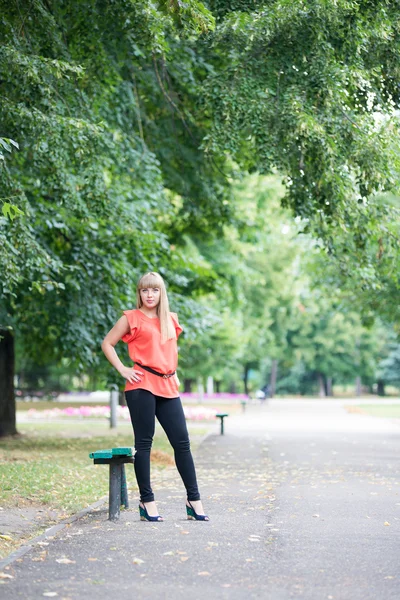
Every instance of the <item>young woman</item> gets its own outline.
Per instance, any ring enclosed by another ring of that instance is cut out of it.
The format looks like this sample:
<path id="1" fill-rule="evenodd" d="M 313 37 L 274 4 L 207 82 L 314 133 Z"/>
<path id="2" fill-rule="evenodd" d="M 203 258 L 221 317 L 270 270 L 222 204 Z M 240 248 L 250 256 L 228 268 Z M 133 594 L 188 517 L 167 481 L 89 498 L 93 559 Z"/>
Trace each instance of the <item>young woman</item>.
<path id="1" fill-rule="evenodd" d="M 125 389 L 126 402 L 129 408 L 134 434 L 136 451 L 134 465 L 140 496 L 139 512 L 141 520 L 154 521 L 164 520 L 158 513 L 150 481 L 150 454 L 155 427 L 155 416 L 161 424 L 174 450 L 176 464 L 187 492 L 186 510 L 188 519 L 207 521 L 210 519 L 204 513 L 198 488 L 186 423 L 178 390 L 179 383 L 176 375 L 177 361 L 177 339 L 182 331 L 176 313 L 170 313 L 168 299 L 163 278 L 157 273 L 151 272 L 144 275 L 139 281 L 137 287 L 137 309 L 124 311 L 123 315 L 102 341 L 102 349 L 108 360 L 127 381 Z M 120 339 L 128 344 L 129 355 L 135 365 L 127 368 L 120 360 L 114 348 Z"/>

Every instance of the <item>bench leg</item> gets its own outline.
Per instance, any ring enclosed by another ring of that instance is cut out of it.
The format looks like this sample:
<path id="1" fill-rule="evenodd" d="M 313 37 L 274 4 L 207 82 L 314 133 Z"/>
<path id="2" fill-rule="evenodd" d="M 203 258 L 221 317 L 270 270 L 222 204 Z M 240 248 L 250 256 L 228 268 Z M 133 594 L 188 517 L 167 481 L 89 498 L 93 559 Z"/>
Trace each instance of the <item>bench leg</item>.
<path id="1" fill-rule="evenodd" d="M 121 473 L 122 471 L 121 467 L 124 465 L 118 464 L 110 464 L 109 483 L 109 520 L 116 520 L 120 517 L 121 494 L 121 481 L 122 477 Z"/>
<path id="2" fill-rule="evenodd" d="M 224 417 L 221 417 L 221 427 L 220 434 L 223 435 L 224 435 Z"/>
<path id="3" fill-rule="evenodd" d="M 121 466 L 121 503 L 127 510 L 129 507 L 129 503 L 127 485 L 125 469 L 125 465 L 123 463 Z"/>

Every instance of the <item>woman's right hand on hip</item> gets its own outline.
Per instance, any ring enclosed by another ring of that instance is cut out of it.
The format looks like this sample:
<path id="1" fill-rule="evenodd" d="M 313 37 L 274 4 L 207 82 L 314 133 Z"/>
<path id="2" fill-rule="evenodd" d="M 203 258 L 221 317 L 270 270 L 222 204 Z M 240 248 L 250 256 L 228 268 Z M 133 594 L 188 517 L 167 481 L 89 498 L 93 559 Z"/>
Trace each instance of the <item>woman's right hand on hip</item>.
<path id="1" fill-rule="evenodd" d="M 119 370 L 120 373 L 125 379 L 131 383 L 137 382 L 141 382 L 141 377 L 144 373 L 140 371 L 133 368 L 125 367 L 125 366 Z"/>

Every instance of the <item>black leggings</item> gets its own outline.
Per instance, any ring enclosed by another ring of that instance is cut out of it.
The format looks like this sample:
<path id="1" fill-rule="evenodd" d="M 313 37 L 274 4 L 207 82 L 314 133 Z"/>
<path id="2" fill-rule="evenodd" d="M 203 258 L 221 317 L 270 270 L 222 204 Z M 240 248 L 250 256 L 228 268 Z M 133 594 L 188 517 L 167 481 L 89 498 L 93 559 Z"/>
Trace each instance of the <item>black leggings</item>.
<path id="1" fill-rule="evenodd" d="M 145 503 L 155 500 L 150 481 L 150 454 L 155 428 L 155 416 L 163 428 L 174 450 L 176 465 L 186 488 L 188 501 L 201 500 L 197 484 L 195 469 L 190 447 L 190 443 L 184 414 L 180 398 L 166 398 L 155 395 L 145 389 L 136 389 L 125 392 L 126 401 L 129 408 L 135 439 L 135 455 L 134 466 L 140 493 L 140 500 Z"/>

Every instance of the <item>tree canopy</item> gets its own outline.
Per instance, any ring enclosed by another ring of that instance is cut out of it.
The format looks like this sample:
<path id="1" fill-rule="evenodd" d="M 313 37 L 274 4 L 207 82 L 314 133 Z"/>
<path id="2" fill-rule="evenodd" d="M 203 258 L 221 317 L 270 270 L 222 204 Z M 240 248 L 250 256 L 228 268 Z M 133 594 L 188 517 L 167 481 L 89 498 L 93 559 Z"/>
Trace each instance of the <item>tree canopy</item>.
<path id="1" fill-rule="evenodd" d="M 258 342 L 250 329 L 241 324 L 244 343 L 240 351 L 227 326 L 229 316 L 221 317 L 218 341 L 234 355 L 260 357 L 268 346 L 271 359 L 286 356 L 287 321 L 293 314 L 292 297 L 281 278 L 295 248 L 274 252 L 273 236 L 262 221 L 266 213 L 258 213 L 258 227 L 246 227 L 255 214 L 245 214 L 246 199 L 234 198 L 232 184 L 249 173 L 276 174 L 282 181 L 281 204 L 297 218 L 298 231 L 312 235 L 328 257 L 313 267 L 321 289 L 341 288 L 363 314 L 365 323 L 376 315 L 399 324 L 399 205 L 397 195 L 399 178 L 398 121 L 400 65 L 399 14 L 397 2 L 301 0 L 166 1 L 130 0 L 75 2 L 69 0 L 1 1 L 0 100 L 0 247 L 1 275 L 0 329 L 17 333 L 26 353 L 42 363 L 68 356 L 78 369 L 99 363 L 98 341 L 120 312 L 134 302 L 134 284 L 139 274 L 152 268 L 165 276 L 175 308 L 182 313 L 188 325 L 188 342 L 209 335 L 223 304 L 214 302 L 214 317 L 206 299 L 217 298 L 220 291 L 240 302 L 242 284 L 247 291 L 258 285 L 279 288 L 279 296 L 266 296 L 264 308 L 252 304 L 252 293 L 241 295 L 257 321 L 250 326 L 259 332 L 259 321 L 266 323 Z M 241 255 L 236 273 L 228 257 Z"/>

